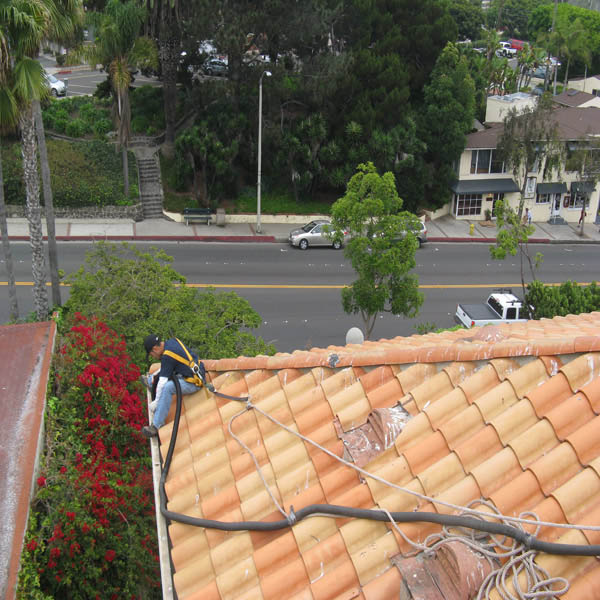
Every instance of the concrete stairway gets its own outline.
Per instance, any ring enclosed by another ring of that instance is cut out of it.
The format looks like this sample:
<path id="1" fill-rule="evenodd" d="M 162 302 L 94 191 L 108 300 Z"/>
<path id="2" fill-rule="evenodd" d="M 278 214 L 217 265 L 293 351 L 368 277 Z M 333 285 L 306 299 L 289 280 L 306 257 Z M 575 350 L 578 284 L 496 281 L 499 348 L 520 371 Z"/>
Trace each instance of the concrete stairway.
<path id="1" fill-rule="evenodd" d="M 129 149 L 133 151 L 136 156 L 138 171 L 138 179 L 140 198 L 142 205 L 143 215 L 144 219 L 164 218 L 163 209 L 164 194 L 162 185 L 158 152 L 159 148 L 151 142 L 152 138 L 145 140 L 141 138 L 134 138 L 130 141 Z"/>

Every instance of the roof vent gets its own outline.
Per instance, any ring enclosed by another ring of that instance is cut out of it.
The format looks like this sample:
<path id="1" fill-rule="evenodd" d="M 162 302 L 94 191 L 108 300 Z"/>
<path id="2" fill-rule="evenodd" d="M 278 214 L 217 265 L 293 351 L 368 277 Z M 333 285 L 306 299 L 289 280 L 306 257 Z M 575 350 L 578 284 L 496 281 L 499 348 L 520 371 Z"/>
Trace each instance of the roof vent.
<path id="1" fill-rule="evenodd" d="M 442 545 L 431 555 L 422 553 L 415 557 L 410 558 L 394 557 L 391 561 L 396 565 L 403 577 L 403 588 L 400 593 L 400 599 L 405 600 L 427 599 L 432 600 L 468 600 L 475 597 L 480 587 L 492 570 L 490 562 L 481 554 L 458 541 L 453 541 Z"/>
<path id="2" fill-rule="evenodd" d="M 361 329 L 357 327 L 353 327 L 348 330 L 346 337 L 346 344 L 362 344 L 364 341 L 364 335 Z"/>
<path id="3" fill-rule="evenodd" d="M 570 89 L 572 90 L 568 90 L 567 93 L 568 96 L 574 96 L 578 94 L 579 92 L 579 90 Z"/>

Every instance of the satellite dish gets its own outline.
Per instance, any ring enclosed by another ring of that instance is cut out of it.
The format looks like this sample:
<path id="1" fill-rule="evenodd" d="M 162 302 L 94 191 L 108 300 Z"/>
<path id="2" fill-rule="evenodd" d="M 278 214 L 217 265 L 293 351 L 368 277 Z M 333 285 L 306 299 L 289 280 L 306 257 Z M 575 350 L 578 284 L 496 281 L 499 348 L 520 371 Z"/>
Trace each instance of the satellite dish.
<path id="1" fill-rule="evenodd" d="M 361 329 L 357 327 L 353 327 L 348 330 L 346 337 L 346 344 L 362 344 L 364 341 L 364 335 Z"/>

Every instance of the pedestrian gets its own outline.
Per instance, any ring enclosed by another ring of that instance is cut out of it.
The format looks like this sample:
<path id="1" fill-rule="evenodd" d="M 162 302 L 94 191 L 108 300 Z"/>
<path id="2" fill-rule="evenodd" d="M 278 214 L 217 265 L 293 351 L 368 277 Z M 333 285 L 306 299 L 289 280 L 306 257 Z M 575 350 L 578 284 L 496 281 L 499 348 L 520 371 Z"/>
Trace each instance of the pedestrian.
<path id="1" fill-rule="evenodd" d="M 523 217 L 522 221 L 523 225 L 531 225 L 532 217 L 531 213 L 527 207 L 523 216 Z"/>
<path id="2" fill-rule="evenodd" d="M 205 369 L 203 363 L 198 361 L 198 356 L 190 350 L 177 338 L 171 338 L 163 342 L 158 334 L 153 334 L 146 336 L 143 343 L 147 355 L 155 359 L 160 359 L 160 372 L 148 375 L 144 382 L 152 390 L 155 377 L 158 377 L 154 402 L 151 405 L 151 415 L 153 404 L 154 408 L 151 424 L 142 428 L 143 435 L 148 438 L 155 437 L 164 423 L 170 409 L 172 397 L 176 390 L 173 377 L 178 377 L 182 395 L 187 395 L 195 393 L 201 389 L 205 381 Z"/>

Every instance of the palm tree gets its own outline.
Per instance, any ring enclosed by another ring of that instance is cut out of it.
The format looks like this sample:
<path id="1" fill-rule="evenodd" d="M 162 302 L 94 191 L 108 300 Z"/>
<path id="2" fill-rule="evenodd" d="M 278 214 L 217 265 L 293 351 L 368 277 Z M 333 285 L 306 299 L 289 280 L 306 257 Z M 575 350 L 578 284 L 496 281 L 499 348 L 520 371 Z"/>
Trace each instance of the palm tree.
<path id="1" fill-rule="evenodd" d="M 147 25 L 148 34 L 157 42 L 162 76 L 163 100 L 165 115 L 165 140 L 160 150 L 167 156 L 173 156 L 175 151 L 175 135 L 177 96 L 177 72 L 181 55 L 182 38 L 187 32 L 184 24 L 194 27 L 199 28 L 194 34 L 195 39 L 205 39 L 207 25 L 216 13 L 220 13 L 223 9 L 219 3 L 215 3 L 196 0 L 143 0 L 147 8 Z"/>
<path id="2" fill-rule="evenodd" d="M 550 34 L 549 38 L 550 46 L 557 54 L 561 59 L 566 59 L 564 83 L 564 89 L 567 90 L 569 68 L 572 60 L 582 59 L 588 65 L 591 61 L 591 54 L 589 49 L 590 45 L 587 30 L 579 18 L 572 22 L 558 22 L 555 31 Z"/>
<path id="3" fill-rule="evenodd" d="M 0 63 L 2 71 L 2 125 L 10 125 L 10 116 L 18 121 L 22 142 L 23 170 L 26 193 L 26 207 L 32 253 L 32 272 L 34 283 L 34 303 L 37 319 L 47 319 L 49 309 L 46 288 L 46 267 L 43 241 L 38 166 L 38 146 L 36 136 L 35 113 L 40 100 L 46 97 L 48 92 L 42 67 L 35 59 L 40 45 L 45 38 L 58 38 L 69 34 L 81 9 L 81 0 L 0 0 L 0 21 L 2 28 L 1 37 L 5 42 Z"/>
<path id="4" fill-rule="evenodd" d="M 34 304 L 37 316 L 41 320 L 48 317 L 48 300 L 46 290 L 46 268 L 43 247 L 42 227 L 37 164 L 37 150 L 32 105 L 32 100 L 41 98 L 47 92 L 40 64 L 32 58 L 44 35 L 46 28 L 45 24 L 51 20 L 51 13 L 44 0 L 19 1 L 13 0 L 4 0 L 0 6 L 0 21 L 3 25 L 3 35 L 11 52 L 2 60 L 4 105 L 13 108 L 12 115 L 9 110 L 3 111 L 3 125 L 9 125 L 8 118 L 15 118 L 21 131 L 22 141 L 23 169 L 26 191 L 26 207 L 32 253 L 32 272 L 34 283 Z"/>
<path id="5" fill-rule="evenodd" d="M 180 58 L 181 46 L 180 0 L 146 0 L 148 8 L 149 24 L 152 37 L 158 41 L 158 54 L 160 59 L 163 87 L 163 96 L 165 115 L 165 138 L 163 146 L 163 152 L 170 157 L 174 154 L 177 91 L 176 87 L 178 62 Z"/>
<path id="6" fill-rule="evenodd" d="M 49 163 L 47 153 L 41 106 L 39 100 L 34 100 L 33 105 L 39 154 L 46 220 L 51 287 L 52 293 L 52 305 L 61 306 L 60 282 L 55 227 L 55 220 Z M 81 0 L 55 0 L 56 18 L 49 22 L 48 38 L 57 41 L 65 41 L 71 39 L 75 26 L 83 23 L 83 13 Z"/>
<path id="7" fill-rule="evenodd" d="M 4 197 L 4 187 L 2 166 L 2 162 L 0 157 L 0 236 L 2 237 L 3 253 L 6 266 L 8 281 L 8 288 L 10 316 L 10 321 L 16 321 L 19 317 L 19 313 L 13 264 L 7 225 L 6 209 Z"/>
<path id="8" fill-rule="evenodd" d="M 0 27 L 0 133 L 5 129 L 13 129 L 16 125 L 18 113 L 16 103 L 10 89 L 10 75 L 9 42 L 4 27 Z M 6 209 L 4 197 L 4 186 L 1 153 L 0 151 L 0 234 L 2 238 L 3 253 L 6 266 L 8 281 L 8 290 L 10 310 L 10 320 L 18 320 L 19 313 L 13 264 L 7 225 Z"/>
<path id="9" fill-rule="evenodd" d="M 94 64 L 103 64 L 108 73 L 114 97 L 114 118 L 116 123 L 119 142 L 122 152 L 124 183 L 124 192 L 127 197 L 129 190 L 127 147 L 131 131 L 130 125 L 131 121 L 129 90 L 132 79 L 131 68 L 139 66 L 157 66 L 158 60 L 155 44 L 148 38 L 139 36 L 146 12 L 135 0 L 129 0 L 123 4 L 118 0 L 109 0 L 102 15 L 96 42 L 88 51 L 88 59 Z"/>

